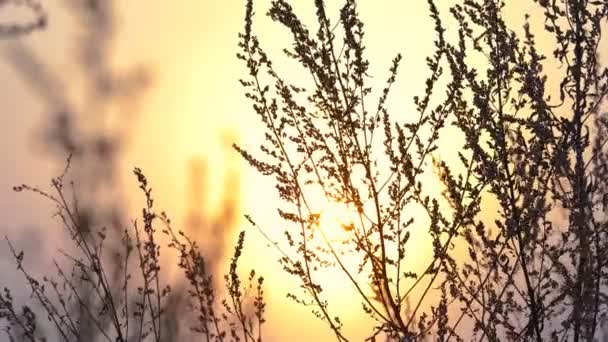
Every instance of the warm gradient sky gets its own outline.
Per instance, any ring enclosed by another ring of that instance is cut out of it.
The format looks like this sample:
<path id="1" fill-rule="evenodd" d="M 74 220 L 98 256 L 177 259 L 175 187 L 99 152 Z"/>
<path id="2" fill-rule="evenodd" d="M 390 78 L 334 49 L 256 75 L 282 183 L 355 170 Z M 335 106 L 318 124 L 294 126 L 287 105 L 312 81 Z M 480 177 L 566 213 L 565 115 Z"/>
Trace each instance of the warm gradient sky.
<path id="1" fill-rule="evenodd" d="M 240 175 L 242 189 L 238 192 L 239 214 L 252 213 L 273 236 L 272 225 L 276 223 L 274 189 L 269 181 L 259 176 L 225 146 L 232 140 L 253 148 L 259 144 L 258 124 L 237 80 L 245 71 L 235 56 L 237 36 L 242 27 L 245 2 L 238 0 L 211 1 L 205 0 L 143 1 L 116 1 L 120 24 L 115 47 L 115 61 L 117 68 L 142 62 L 154 71 L 153 84 L 136 119 L 121 166 L 133 215 L 140 203 L 129 171 L 135 165 L 146 171 L 155 191 L 158 205 L 180 221 L 186 209 L 187 164 L 194 158 L 204 158 L 208 163 L 209 204 L 213 207 L 222 195 L 223 177 L 227 172 Z M 0 228 L 15 237 L 26 227 L 48 225 L 51 209 L 41 201 L 32 201 L 32 197 L 13 194 L 10 190 L 13 185 L 21 183 L 44 184 L 59 171 L 60 164 L 36 144 L 36 132 L 46 116 L 40 101 L 7 63 L 0 59 L 0 99 L 2 106 L 0 122 Z M 404 61 L 391 103 L 394 112 L 406 113 L 413 108 L 412 96 L 418 94 L 427 74 L 424 61 L 432 46 L 432 22 L 428 20 L 426 1 L 382 0 L 360 1 L 359 9 L 366 26 L 367 56 L 372 62 L 370 75 L 382 85 L 391 61 L 397 52 L 403 53 Z M 259 234 L 251 229 L 244 267 L 255 266 L 267 279 L 270 306 L 267 333 L 275 341 L 308 341 L 323 340 L 330 336 L 306 309 L 285 300 L 285 293 L 296 285 L 280 271 L 275 261 L 278 255 L 266 245 Z M 69 70 L 71 66 L 66 58 L 77 29 L 58 0 L 46 1 L 49 11 L 49 28 L 22 40 L 32 46 L 58 70 Z M 258 0 L 256 4 L 255 30 L 271 56 L 279 56 L 282 47 L 289 44 L 287 32 L 264 16 L 270 1 Z M 357 336 L 368 328 L 353 311 L 359 312 L 360 305 L 351 292 L 337 285 L 329 290 L 339 295 L 335 303 L 343 310 L 347 333 Z M 296 10 L 309 20 L 313 19 L 312 1 L 297 1 Z M 284 64 L 278 58 L 278 70 L 300 77 L 291 64 Z M 421 237 L 420 250 L 414 263 L 422 261 L 430 252 Z M 525 8 L 514 8 L 513 20 L 521 22 Z M 328 1 L 330 13 L 336 18 L 339 1 Z M 11 42 L 0 42 L 0 51 L 11 49 Z M 41 241 L 52 242 L 53 237 L 40 236 Z M 247 228 L 248 224 L 240 222 L 238 228 Z"/>

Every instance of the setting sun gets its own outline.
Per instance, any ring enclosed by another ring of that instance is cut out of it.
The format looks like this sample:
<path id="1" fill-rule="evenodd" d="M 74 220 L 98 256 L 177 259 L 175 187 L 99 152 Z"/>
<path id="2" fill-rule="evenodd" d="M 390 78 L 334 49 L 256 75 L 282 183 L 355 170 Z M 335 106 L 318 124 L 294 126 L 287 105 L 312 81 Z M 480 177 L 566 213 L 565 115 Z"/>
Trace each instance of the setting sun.
<path id="1" fill-rule="evenodd" d="M 352 0 L 132 1 L 109 0 L 0 0 L 1 133 L 0 217 L 5 246 L 0 248 L 0 340 L 23 341 L 206 342 L 440 341 L 587 342 L 608 340 L 608 299 L 608 122 L 605 117 L 608 95 L 607 49 L 608 1 L 569 0 L 363 1 Z"/>

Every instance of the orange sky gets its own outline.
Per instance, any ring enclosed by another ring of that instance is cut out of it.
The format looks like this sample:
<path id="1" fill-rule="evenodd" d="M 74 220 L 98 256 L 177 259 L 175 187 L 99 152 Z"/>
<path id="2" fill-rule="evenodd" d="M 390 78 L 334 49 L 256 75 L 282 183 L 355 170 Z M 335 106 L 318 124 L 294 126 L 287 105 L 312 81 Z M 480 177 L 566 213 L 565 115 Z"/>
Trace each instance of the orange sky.
<path id="1" fill-rule="evenodd" d="M 225 172 L 230 171 L 240 173 L 240 213 L 251 213 L 269 231 L 269 235 L 280 237 L 273 229 L 278 221 L 275 214 L 276 200 L 272 183 L 258 175 L 226 147 L 228 140 L 237 140 L 240 144 L 254 148 L 259 144 L 260 132 L 255 130 L 257 120 L 237 81 L 244 73 L 244 68 L 235 57 L 237 34 L 241 29 L 245 2 L 234 0 L 219 1 L 181 0 L 170 1 L 151 0 L 143 2 L 119 0 L 120 31 L 116 44 L 116 66 L 121 67 L 140 62 L 155 69 L 154 85 L 148 93 L 121 167 L 128 185 L 136 191 L 129 176 L 132 166 L 139 166 L 146 172 L 155 190 L 158 205 L 178 219 L 183 217 L 186 206 L 186 166 L 192 158 L 203 158 L 209 163 L 209 203 L 213 207 L 222 193 Z M 366 41 L 368 57 L 372 62 L 370 74 L 380 88 L 387 76 L 391 60 L 400 51 L 404 56 L 399 80 L 389 103 L 395 113 L 413 112 L 412 96 L 418 94 L 426 76 L 424 59 L 432 49 L 432 23 L 427 16 L 426 1 L 383 0 L 373 1 L 360 1 L 359 9 L 366 26 Z M 57 172 L 56 164 L 31 149 L 32 128 L 40 121 L 40 109 L 31 93 L 5 63 L 0 63 L 5 110 L 14 115 L 0 115 L 0 142 L 5 146 L 0 158 L 0 165 L 5 165 L 0 182 L 2 190 L 24 181 L 43 185 Z M 278 255 L 254 230 L 249 230 L 244 267 L 254 267 L 266 277 L 270 304 L 266 331 L 274 341 L 312 341 L 331 340 L 329 332 L 321 323 L 313 319 L 309 311 L 286 300 L 285 293 L 298 285 L 285 276 L 276 262 Z M 63 51 L 69 43 L 73 28 L 57 3 L 49 3 L 50 28 L 24 40 L 41 51 Z M 12 215 L 14 219 L 8 228 L 13 231 L 22 224 L 38 224 L 45 221 L 48 212 L 42 204 L 10 194 L 0 196 L 0 216 Z M 363 336 L 369 327 L 355 311 L 359 312 L 360 302 L 354 299 L 352 289 L 330 285 L 329 292 L 343 316 L 347 336 Z M 264 17 L 269 1 L 256 1 L 255 30 L 271 56 L 280 56 L 281 47 L 289 43 L 285 30 Z M 296 8 L 310 23 L 313 17 L 312 1 L 298 1 Z M 296 78 L 301 76 L 279 58 L 278 69 Z M 69 67 L 61 54 L 53 53 L 49 58 L 57 67 Z M 421 249 L 413 262 L 422 262 L 431 252 L 420 242 Z M 338 1 L 328 1 L 328 12 L 337 15 Z M 130 198 L 133 214 L 141 203 L 137 197 Z M 524 13 L 520 7 L 513 20 L 521 21 Z M 248 223 L 242 222 L 238 228 L 249 228 Z M 2 43 L 1 48 L 10 48 L 9 43 Z"/>
<path id="2" fill-rule="evenodd" d="M 142 165 L 147 170 L 161 195 L 159 203 L 165 203 L 164 198 L 184 198 L 183 190 L 184 182 L 174 180 L 182 179 L 184 163 L 194 155 L 204 155 L 213 165 L 209 171 L 212 180 L 221 177 L 226 166 L 239 168 L 242 176 L 243 194 L 241 206 L 242 212 L 252 214 L 271 236 L 282 240 L 282 235 L 275 212 L 276 200 L 272 183 L 258 175 L 242 161 L 226 161 L 221 141 L 225 132 L 234 132 L 241 144 L 255 148 L 259 143 L 260 133 L 251 127 L 260 127 L 236 80 L 243 75 L 244 68 L 235 58 L 236 33 L 241 30 L 244 11 L 242 2 L 238 1 L 188 3 L 182 1 L 169 8 L 153 7 L 144 17 L 167 26 L 151 41 L 125 37 L 125 44 L 141 43 L 141 51 L 155 51 L 160 68 L 159 83 L 152 94 L 146 121 L 142 130 L 146 136 L 134 139 L 132 156 L 127 157 L 128 162 Z M 367 27 L 368 53 L 372 64 L 371 75 L 380 82 L 384 81 L 392 58 L 400 51 L 406 57 L 401 72 L 408 82 L 401 82 L 395 89 L 392 105 L 396 112 L 412 109 L 411 95 L 423 82 L 426 74 L 420 66 L 433 43 L 429 36 L 432 26 L 425 16 L 426 2 L 384 1 L 381 7 L 377 2 L 362 1 L 360 9 Z M 250 230 L 246 256 L 250 256 L 251 263 L 245 257 L 243 267 L 254 267 L 266 277 L 267 291 L 270 295 L 268 333 L 276 337 L 275 341 L 311 341 L 331 340 L 331 332 L 313 317 L 309 308 L 303 308 L 285 299 L 286 293 L 298 287 L 295 280 L 286 276 L 275 261 L 279 255 L 263 241 L 256 231 Z M 358 340 L 368 332 L 370 323 L 360 312 L 361 305 L 353 289 L 339 278 L 330 277 L 331 273 L 326 272 L 317 276 L 327 281 L 327 296 L 333 300 L 332 308 L 342 315 L 347 334 Z M 281 58 L 283 44 L 289 44 L 287 32 L 264 16 L 269 2 L 257 1 L 254 28 L 271 56 L 278 56 L 277 68 L 293 77 L 303 77 Z M 299 2 L 296 8 L 307 20 L 314 20 L 312 2 Z M 140 23 L 129 23 L 138 34 L 150 28 L 143 18 Z M 163 136 L 163 142 L 152 142 L 153 155 L 145 151 L 150 148 L 150 137 Z M 169 212 L 181 211 L 180 201 L 171 201 Z M 339 2 L 329 2 L 329 13 L 337 13 Z M 418 253 L 419 258 L 429 254 L 429 250 Z M 411 94 L 406 98 L 399 99 L 398 94 Z M 408 48 L 412 41 L 416 41 L 415 48 Z M 212 184 L 222 186 L 221 180 Z M 217 189 L 212 189 L 212 194 L 218 194 Z M 137 8 L 128 9 L 137 12 Z"/>

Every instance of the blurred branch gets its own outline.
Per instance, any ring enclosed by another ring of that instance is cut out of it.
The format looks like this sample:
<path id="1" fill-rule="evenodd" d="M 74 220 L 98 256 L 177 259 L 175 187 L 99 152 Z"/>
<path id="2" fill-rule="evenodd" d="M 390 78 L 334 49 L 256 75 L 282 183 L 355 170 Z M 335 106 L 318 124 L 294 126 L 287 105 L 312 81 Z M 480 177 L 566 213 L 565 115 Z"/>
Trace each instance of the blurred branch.
<path id="1" fill-rule="evenodd" d="M 40 3 L 33 0 L 0 0 L 0 11 L 6 11 L 9 6 L 26 8 L 33 16 L 33 18 L 24 22 L 8 22 L 0 23 L 0 38 L 14 38 L 20 36 L 29 34 L 37 30 L 41 30 L 46 26 L 47 20 L 47 15 Z"/>

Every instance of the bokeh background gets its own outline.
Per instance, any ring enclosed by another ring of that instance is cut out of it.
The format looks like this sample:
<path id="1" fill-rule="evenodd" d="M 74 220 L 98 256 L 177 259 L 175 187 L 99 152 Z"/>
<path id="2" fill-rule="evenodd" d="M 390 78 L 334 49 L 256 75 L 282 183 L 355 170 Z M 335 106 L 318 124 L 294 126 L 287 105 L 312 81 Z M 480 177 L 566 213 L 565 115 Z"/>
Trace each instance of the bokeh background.
<path id="1" fill-rule="evenodd" d="M 23 37 L 0 40 L 0 231 L 25 250 L 36 250 L 27 262 L 42 271 L 51 256 L 64 242 L 52 217 L 53 208 L 47 201 L 28 194 L 13 194 L 12 186 L 23 183 L 47 187 L 51 178 L 62 172 L 69 150 L 74 153 L 72 170 L 82 204 L 96 208 L 88 218 L 93 222 L 129 222 L 138 215 L 143 201 L 131 173 L 133 166 L 141 167 L 153 186 L 157 207 L 166 211 L 178 227 L 182 227 L 200 241 L 222 276 L 234 239 L 240 229 L 249 231 L 242 269 L 254 268 L 265 276 L 269 303 L 266 336 L 270 341 L 319 341 L 331 339 L 331 333 L 306 309 L 286 299 L 286 293 L 298 286 L 295 281 L 284 274 L 277 262 L 278 254 L 242 217 L 250 213 L 272 238 L 282 236 L 276 215 L 277 200 L 271 180 L 257 174 L 229 147 L 232 143 L 251 148 L 257 148 L 261 136 L 257 119 L 245 98 L 237 79 L 245 74 L 245 68 L 236 58 L 238 32 L 242 31 L 245 2 L 236 0 L 113 1 L 52 0 L 43 2 L 49 21 L 45 29 Z M 371 63 L 371 84 L 381 87 L 387 76 L 391 60 L 399 52 L 404 54 L 399 80 L 390 99 L 394 113 L 414 113 L 412 96 L 419 94 L 427 73 L 424 58 L 433 51 L 433 23 L 429 19 L 426 1 L 383 0 L 379 1 L 360 1 L 359 9 L 366 26 L 367 55 Z M 254 28 L 279 71 L 306 82 L 305 78 L 294 63 L 283 59 L 281 49 L 289 44 L 289 32 L 265 16 L 270 1 L 260 0 L 255 3 L 256 20 Z M 347 334 L 361 337 L 370 329 L 349 287 L 327 273 L 330 295 L 342 316 Z M 28 20 L 29 9 L 0 3 L 0 20 Z M 313 1 L 299 1 L 293 6 L 309 23 L 314 24 Z M 410 262 L 422 265 L 432 250 L 420 234 L 416 256 Z M 516 24 L 523 24 L 523 13 L 535 11 L 519 4 L 509 10 Z M 0 248 L 0 268 L 10 270 L 14 267 L 5 248 Z M 328 12 L 337 20 L 341 1 L 328 1 Z M 449 148 L 457 137 L 446 139 Z M 551 44 L 540 36 L 541 46 Z M 20 279 L 10 279 L 8 283 L 19 284 Z"/>

